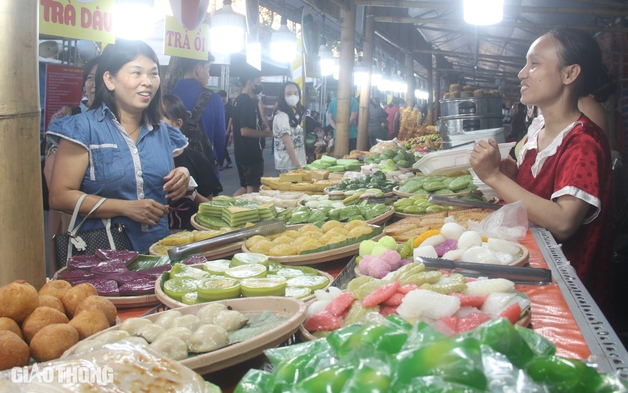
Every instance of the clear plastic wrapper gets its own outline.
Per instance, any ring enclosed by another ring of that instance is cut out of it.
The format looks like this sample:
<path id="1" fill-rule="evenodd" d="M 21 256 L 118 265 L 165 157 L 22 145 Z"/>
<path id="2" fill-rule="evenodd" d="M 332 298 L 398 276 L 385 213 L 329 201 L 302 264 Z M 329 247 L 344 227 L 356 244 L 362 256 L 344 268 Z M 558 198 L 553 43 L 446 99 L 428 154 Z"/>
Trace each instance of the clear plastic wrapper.
<path id="1" fill-rule="evenodd" d="M 476 232 L 483 236 L 491 238 L 497 238 L 512 241 L 520 241 L 524 239 L 527 233 L 528 225 L 527 209 L 522 201 L 518 201 L 506 205 L 491 214 L 479 223 L 471 221 L 468 222 L 468 229 Z"/>
<path id="2" fill-rule="evenodd" d="M 0 372 L 0 393 L 42 393 L 95 392 L 106 393 L 131 392 L 140 390 L 154 393 L 175 391 L 179 393 L 213 393 L 217 391 L 215 386 L 208 384 L 195 372 L 175 361 L 168 360 L 148 348 L 133 344 L 116 342 L 107 344 L 88 352 L 45 363 L 40 363 L 28 368 L 16 368 Z"/>

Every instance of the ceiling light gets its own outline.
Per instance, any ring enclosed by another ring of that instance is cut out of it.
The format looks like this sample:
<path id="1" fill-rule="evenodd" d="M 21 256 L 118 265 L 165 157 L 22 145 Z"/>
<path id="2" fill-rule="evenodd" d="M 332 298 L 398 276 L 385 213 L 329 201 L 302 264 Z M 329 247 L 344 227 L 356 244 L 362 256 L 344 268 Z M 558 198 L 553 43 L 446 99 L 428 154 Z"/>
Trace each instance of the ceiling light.
<path id="1" fill-rule="evenodd" d="M 154 0 L 119 0 L 115 2 L 114 11 L 115 16 L 113 29 L 116 37 L 127 39 L 141 40 L 149 38 L 152 34 L 157 20 L 154 4 Z M 138 18 L 138 14 L 143 17 Z"/>
<path id="2" fill-rule="evenodd" d="M 333 78 L 336 80 L 340 79 L 339 78 L 340 65 L 339 64 L 339 58 L 334 58 L 334 59 Z"/>
<path id="3" fill-rule="evenodd" d="M 238 53 L 244 48 L 245 20 L 244 16 L 233 11 L 231 0 L 225 0 L 222 8 L 214 12 L 211 19 L 210 38 L 211 53 L 224 54 Z"/>
<path id="4" fill-rule="evenodd" d="M 327 76 L 332 74 L 334 69 L 334 60 L 332 52 L 328 49 L 326 45 L 320 45 L 318 53 L 319 54 L 320 62 L 321 76 Z"/>
<path id="5" fill-rule="evenodd" d="M 355 86 L 362 86 L 366 83 L 368 75 L 368 71 L 366 67 L 361 63 L 358 63 L 354 68 L 353 77 Z"/>
<path id="6" fill-rule="evenodd" d="M 381 91 L 390 91 L 392 90 L 391 86 L 392 82 L 391 77 L 388 75 L 384 74 L 380 80 L 377 84 L 378 89 Z"/>
<path id="7" fill-rule="evenodd" d="M 475 25 L 492 25 L 501 22 L 503 18 L 503 0 L 464 0 L 463 6 L 464 10 L 464 18 L 465 22 Z"/>
<path id="8" fill-rule="evenodd" d="M 416 91 L 415 89 L 415 96 L 417 99 L 421 99 L 426 100 L 429 98 L 429 93 L 426 91 L 421 90 L 417 89 Z"/>
<path id="9" fill-rule="evenodd" d="M 278 30 L 272 33 L 270 47 L 271 58 L 276 61 L 281 62 L 290 62 L 295 58 L 296 52 L 296 35 L 288 29 L 286 17 L 282 17 L 281 25 Z"/>
<path id="10" fill-rule="evenodd" d="M 375 66 L 373 66 L 371 74 L 371 86 L 377 86 L 382 78 L 382 74 L 380 70 Z"/>

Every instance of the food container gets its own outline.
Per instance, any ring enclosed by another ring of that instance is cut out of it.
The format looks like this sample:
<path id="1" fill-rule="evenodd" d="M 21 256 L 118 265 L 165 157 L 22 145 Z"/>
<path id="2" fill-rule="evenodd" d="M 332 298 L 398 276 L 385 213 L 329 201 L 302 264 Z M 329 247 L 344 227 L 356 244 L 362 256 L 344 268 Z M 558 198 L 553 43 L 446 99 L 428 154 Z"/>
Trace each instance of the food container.
<path id="1" fill-rule="evenodd" d="M 455 98 L 454 99 L 440 100 L 440 114 L 443 117 L 458 116 L 464 115 L 469 116 L 496 116 L 503 117 L 502 110 L 502 102 L 501 97 L 493 96 L 481 97 Z"/>
<path id="2" fill-rule="evenodd" d="M 499 128 L 485 129 L 467 132 L 463 132 L 456 134 L 443 135 L 443 149 L 448 149 L 471 142 L 477 143 L 478 141 L 492 139 L 498 143 L 505 143 L 505 129 L 501 127 Z"/>
<path id="3" fill-rule="evenodd" d="M 439 121 L 440 123 L 440 132 L 444 139 L 450 135 L 461 134 L 467 132 L 497 128 L 501 128 L 503 125 L 503 118 L 501 115 L 493 116 L 469 115 L 461 115 L 457 116 L 441 117 Z"/>
<path id="4" fill-rule="evenodd" d="M 470 167 L 469 160 L 473 146 L 469 145 L 455 149 L 438 151 L 429 153 L 414 164 L 413 168 L 418 169 L 425 175 L 437 175 L 442 174 L 459 169 L 466 169 Z M 503 143 L 499 144 L 499 149 L 502 157 L 506 157 L 509 153 L 511 148 L 515 145 L 515 141 L 508 143 Z"/>

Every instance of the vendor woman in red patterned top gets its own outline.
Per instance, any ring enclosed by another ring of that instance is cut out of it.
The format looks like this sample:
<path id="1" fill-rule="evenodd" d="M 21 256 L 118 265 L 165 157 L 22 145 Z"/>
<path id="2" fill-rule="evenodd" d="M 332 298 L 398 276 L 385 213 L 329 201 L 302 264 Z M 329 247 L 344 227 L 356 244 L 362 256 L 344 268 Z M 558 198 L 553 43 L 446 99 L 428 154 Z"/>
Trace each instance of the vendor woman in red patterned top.
<path id="1" fill-rule="evenodd" d="M 543 114 L 543 120 L 528 130 L 528 140 L 522 149 L 517 162 L 510 158 L 501 161 L 497 144 L 493 141 L 476 143 L 469 162 L 480 179 L 492 188 L 508 203 L 522 200 L 525 204 L 530 222 L 549 230 L 558 243 L 562 243 L 562 251 L 604 313 L 611 313 L 612 281 L 612 176 L 609 143 L 603 131 L 578 110 L 578 99 L 589 94 L 606 99 L 616 87 L 614 81 L 603 64 L 600 47 L 588 33 L 571 29 L 555 29 L 538 38 L 531 46 L 526 57 L 526 65 L 517 75 L 521 81 L 521 104 L 538 106 Z"/>

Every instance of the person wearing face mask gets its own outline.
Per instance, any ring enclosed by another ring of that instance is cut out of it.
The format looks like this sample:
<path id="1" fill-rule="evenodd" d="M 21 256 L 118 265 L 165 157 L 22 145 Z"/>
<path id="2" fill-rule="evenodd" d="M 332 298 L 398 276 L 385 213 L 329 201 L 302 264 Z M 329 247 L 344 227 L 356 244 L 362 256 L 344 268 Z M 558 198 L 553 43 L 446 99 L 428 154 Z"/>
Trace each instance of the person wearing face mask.
<path id="1" fill-rule="evenodd" d="M 304 132 L 300 125 L 305 109 L 300 102 L 301 95 L 300 90 L 297 84 L 293 82 L 286 82 L 279 88 L 278 107 L 273 120 L 274 156 L 276 170 L 280 172 L 288 172 L 293 169 L 300 169 L 307 164 L 304 140 Z"/>
<path id="2" fill-rule="evenodd" d="M 236 99 L 234 103 L 232 125 L 233 123 L 234 152 L 241 188 L 235 192 L 234 196 L 249 193 L 258 192 L 260 187 L 264 169 L 263 150 L 262 139 L 274 135 L 262 120 L 258 103 L 257 96 L 262 90 L 260 71 L 250 68 L 238 79 L 242 88 L 242 92 Z"/>

